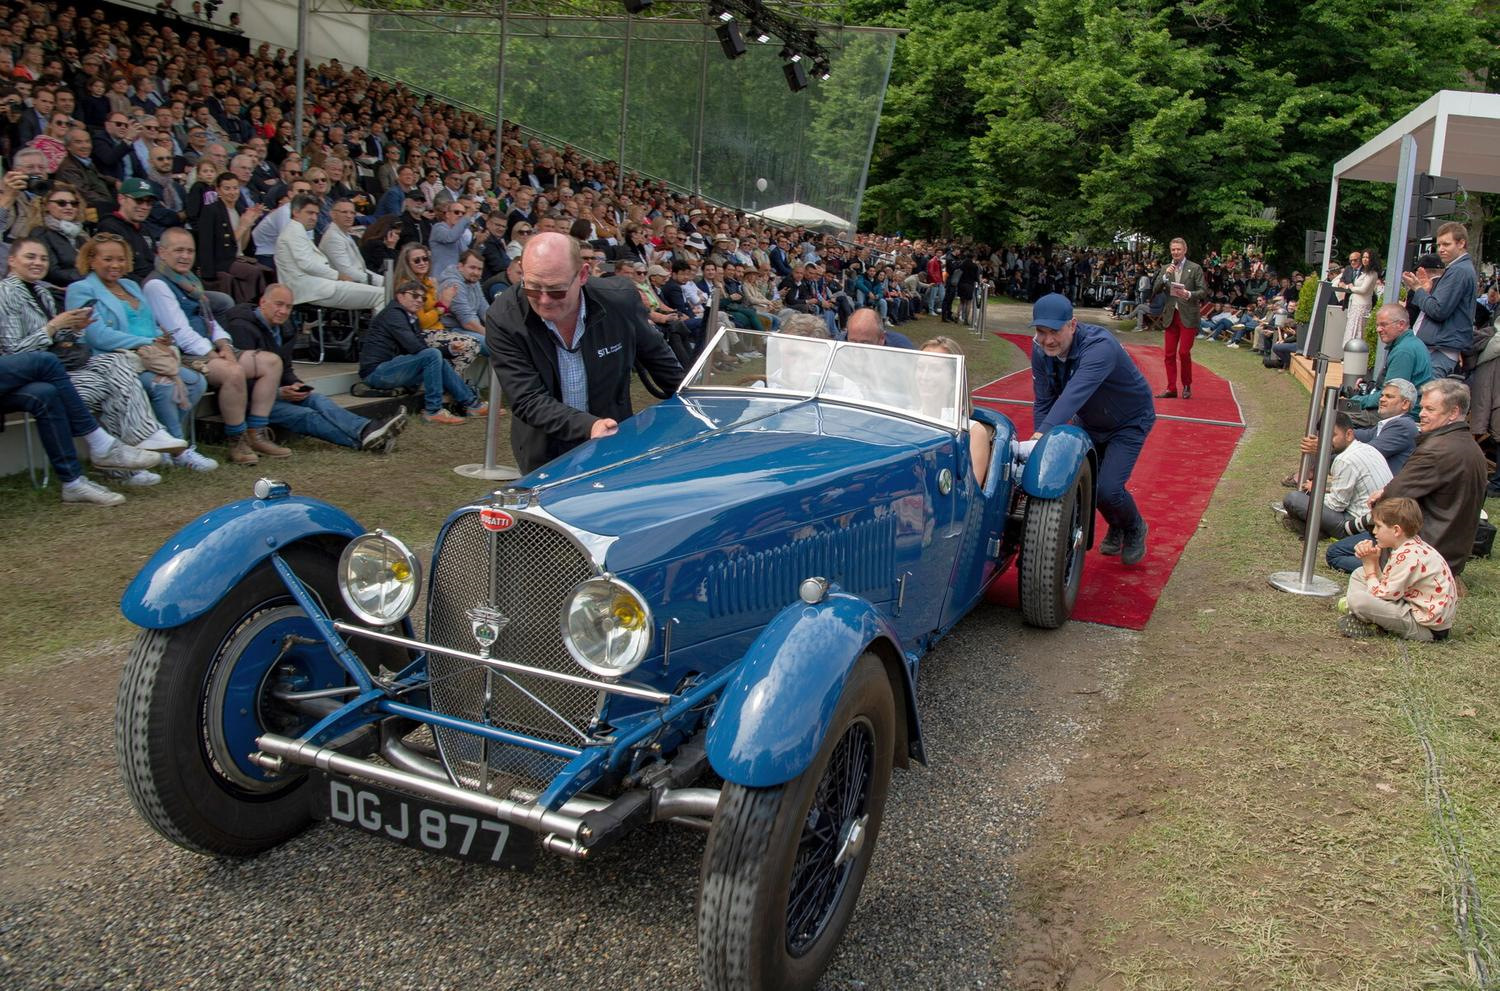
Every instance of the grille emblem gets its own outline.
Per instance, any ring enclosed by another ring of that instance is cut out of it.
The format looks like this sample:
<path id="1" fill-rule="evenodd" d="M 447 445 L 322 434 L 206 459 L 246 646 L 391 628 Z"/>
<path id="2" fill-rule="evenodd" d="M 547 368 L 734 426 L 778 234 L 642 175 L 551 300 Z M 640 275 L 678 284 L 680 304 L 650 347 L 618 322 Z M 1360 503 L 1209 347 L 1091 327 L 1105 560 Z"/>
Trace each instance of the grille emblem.
<path id="1" fill-rule="evenodd" d="M 481 656 L 488 657 L 491 649 L 498 639 L 501 632 L 511 620 L 493 607 L 479 606 L 469 610 L 466 615 L 470 621 L 472 636 L 480 646 Z"/>
<path id="2" fill-rule="evenodd" d="M 481 525 L 490 532 L 502 532 L 513 527 L 516 519 L 508 512 L 495 506 L 488 506 L 481 509 L 479 513 Z"/>

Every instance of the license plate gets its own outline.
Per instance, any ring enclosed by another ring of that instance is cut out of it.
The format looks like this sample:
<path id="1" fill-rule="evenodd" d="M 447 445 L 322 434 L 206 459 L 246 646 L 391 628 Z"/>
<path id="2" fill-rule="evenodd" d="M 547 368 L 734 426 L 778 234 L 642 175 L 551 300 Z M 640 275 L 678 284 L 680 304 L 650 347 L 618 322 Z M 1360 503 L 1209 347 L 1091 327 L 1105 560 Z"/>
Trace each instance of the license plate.
<path id="1" fill-rule="evenodd" d="M 455 808 L 367 783 L 348 781 L 315 772 L 310 783 L 313 815 L 411 847 L 464 860 L 529 871 L 535 865 L 538 843 L 531 831 Z"/>

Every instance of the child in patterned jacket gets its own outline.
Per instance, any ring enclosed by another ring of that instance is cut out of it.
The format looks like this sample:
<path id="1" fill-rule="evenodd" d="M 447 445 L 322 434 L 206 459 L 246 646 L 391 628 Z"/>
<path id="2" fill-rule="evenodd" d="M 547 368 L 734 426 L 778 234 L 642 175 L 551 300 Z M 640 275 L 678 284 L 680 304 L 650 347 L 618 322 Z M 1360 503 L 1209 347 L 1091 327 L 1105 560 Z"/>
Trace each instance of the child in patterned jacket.
<path id="1" fill-rule="evenodd" d="M 1350 575 L 1346 598 L 1338 605 L 1348 613 L 1339 619 L 1339 631 L 1350 637 L 1370 636 L 1382 629 L 1406 638 L 1423 642 L 1447 639 L 1457 607 L 1457 592 L 1454 578 L 1443 556 L 1418 536 L 1423 519 L 1420 507 L 1410 498 L 1391 498 L 1376 502 L 1372 511 L 1374 540 L 1361 541 L 1353 550 L 1364 566 Z M 1392 552 L 1383 571 L 1378 564 L 1382 550 Z"/>

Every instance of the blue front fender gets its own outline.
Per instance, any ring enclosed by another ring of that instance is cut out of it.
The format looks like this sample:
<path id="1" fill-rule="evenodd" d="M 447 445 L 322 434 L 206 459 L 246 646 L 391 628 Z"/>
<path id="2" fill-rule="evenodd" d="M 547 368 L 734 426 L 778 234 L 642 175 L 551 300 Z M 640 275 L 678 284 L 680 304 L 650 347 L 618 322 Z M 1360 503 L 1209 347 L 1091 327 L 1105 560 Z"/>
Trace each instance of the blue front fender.
<path id="1" fill-rule="evenodd" d="M 120 605 L 125 618 L 146 629 L 169 629 L 186 623 L 209 611 L 227 592 L 272 553 L 311 536 L 330 535 L 351 540 L 365 531 L 353 518 L 326 502 L 301 496 L 267 501 L 243 500 L 214 509 L 185 526 L 152 556 L 126 589 Z"/>
<path id="2" fill-rule="evenodd" d="M 748 650 L 737 674 L 726 688 L 707 729 L 706 746 L 711 767 L 724 779 L 749 787 L 770 787 L 794 779 L 810 764 L 825 738 L 851 669 L 872 643 L 883 639 L 889 643 L 892 656 L 899 657 L 899 641 L 889 625 L 868 601 L 846 593 L 833 593 L 817 605 L 793 604 L 772 620 Z M 898 716 L 905 711 L 909 751 L 921 759 L 914 693 L 906 664 L 895 664 L 903 672 L 896 702 Z"/>
<path id="3" fill-rule="evenodd" d="M 1092 458 L 1093 445 L 1087 434 L 1080 428 L 1070 425 L 1060 425 L 1049 430 L 1038 441 L 1025 465 L 1021 481 L 1023 490 L 1030 496 L 1042 499 L 1060 499 L 1073 485 L 1083 464 Z"/>

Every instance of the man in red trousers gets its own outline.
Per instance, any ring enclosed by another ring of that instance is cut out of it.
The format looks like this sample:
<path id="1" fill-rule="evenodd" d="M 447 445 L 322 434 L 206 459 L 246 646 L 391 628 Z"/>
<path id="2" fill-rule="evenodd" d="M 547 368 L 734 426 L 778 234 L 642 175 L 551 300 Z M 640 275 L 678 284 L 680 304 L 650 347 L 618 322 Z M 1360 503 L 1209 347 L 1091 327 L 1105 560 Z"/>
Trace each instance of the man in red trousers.
<path id="1" fill-rule="evenodd" d="M 1172 262 L 1157 274 L 1152 294 L 1165 290 L 1166 300 L 1161 319 L 1165 327 L 1164 354 L 1167 389 L 1156 398 L 1177 398 L 1178 365 L 1180 360 L 1182 384 L 1181 398 L 1190 399 L 1192 379 L 1191 349 L 1199 331 L 1200 306 L 1207 293 L 1206 283 L 1201 265 L 1186 259 L 1187 243 L 1183 238 L 1174 238 L 1170 244 Z"/>

